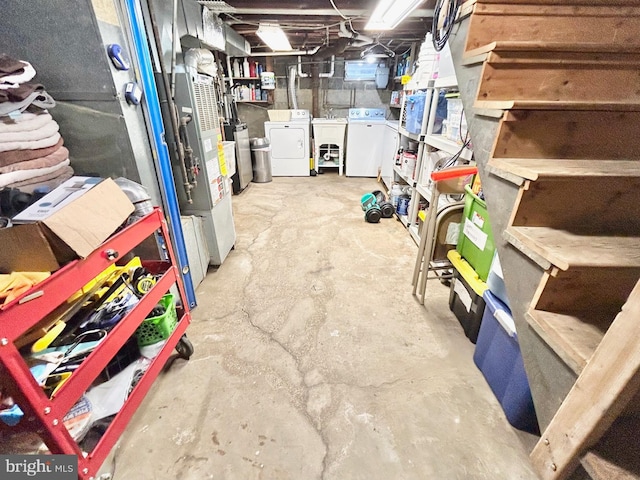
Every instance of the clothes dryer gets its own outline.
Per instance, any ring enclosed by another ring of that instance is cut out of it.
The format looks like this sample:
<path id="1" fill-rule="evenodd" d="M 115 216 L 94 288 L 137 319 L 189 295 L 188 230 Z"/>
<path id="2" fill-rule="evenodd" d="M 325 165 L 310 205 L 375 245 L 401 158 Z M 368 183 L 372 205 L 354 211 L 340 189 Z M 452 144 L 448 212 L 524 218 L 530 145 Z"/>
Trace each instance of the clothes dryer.
<path id="1" fill-rule="evenodd" d="M 264 123 L 265 135 L 269 140 L 271 145 L 272 176 L 310 176 L 310 116 L 308 110 L 291 110 L 291 118 L 287 121 L 268 121 Z"/>

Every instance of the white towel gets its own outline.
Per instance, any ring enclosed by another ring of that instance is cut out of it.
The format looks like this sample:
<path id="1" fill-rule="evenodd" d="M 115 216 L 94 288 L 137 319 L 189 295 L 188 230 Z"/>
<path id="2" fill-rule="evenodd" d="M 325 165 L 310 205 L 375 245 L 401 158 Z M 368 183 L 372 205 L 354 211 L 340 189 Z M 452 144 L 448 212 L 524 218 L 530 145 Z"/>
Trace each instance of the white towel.
<path id="1" fill-rule="evenodd" d="M 3 132 L 0 128 L 0 149 L 6 143 L 42 140 L 49 137 L 58 132 L 59 127 L 56 121 L 51 119 L 46 121 L 38 128 L 19 131 L 7 132 Z M 28 125 L 30 122 L 24 122 L 20 125 Z"/>
<path id="2" fill-rule="evenodd" d="M 0 143 L 0 152 L 8 151 L 13 150 L 27 150 L 43 148 L 55 145 L 59 140 L 61 138 L 60 134 L 56 132 L 56 133 L 46 138 L 38 140 L 32 141 L 26 141 L 8 142 Z"/>
<path id="3" fill-rule="evenodd" d="M 43 126 L 52 119 L 51 115 L 47 112 L 40 114 L 36 114 L 29 112 L 25 112 L 14 120 L 9 117 L 0 117 L 0 141 L 4 141 L 2 136 L 4 133 L 28 131 L 34 130 Z"/>
<path id="4" fill-rule="evenodd" d="M 21 170 L 3 174 L 0 174 L 0 189 L 10 184 L 49 174 L 61 169 L 64 167 L 69 165 L 70 161 L 67 159 L 59 164 L 51 167 L 28 170 Z"/>

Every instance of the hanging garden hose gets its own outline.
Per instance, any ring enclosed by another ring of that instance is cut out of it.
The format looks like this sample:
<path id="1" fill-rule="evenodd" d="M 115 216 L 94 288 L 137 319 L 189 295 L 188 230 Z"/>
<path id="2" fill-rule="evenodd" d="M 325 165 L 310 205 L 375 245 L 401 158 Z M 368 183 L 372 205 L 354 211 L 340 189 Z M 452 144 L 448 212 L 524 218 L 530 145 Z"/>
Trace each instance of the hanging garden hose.
<path id="1" fill-rule="evenodd" d="M 455 21 L 459 6 L 459 0 L 437 0 L 434 10 L 432 29 L 432 38 L 434 47 L 436 51 L 441 51 L 444 47 L 450 35 Z"/>

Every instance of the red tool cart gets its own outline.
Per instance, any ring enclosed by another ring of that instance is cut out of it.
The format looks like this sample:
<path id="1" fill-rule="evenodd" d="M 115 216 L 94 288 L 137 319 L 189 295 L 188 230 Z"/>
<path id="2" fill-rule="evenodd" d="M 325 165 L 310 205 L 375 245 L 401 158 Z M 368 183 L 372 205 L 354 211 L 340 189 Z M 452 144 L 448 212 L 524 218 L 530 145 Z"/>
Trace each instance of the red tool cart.
<path id="1" fill-rule="evenodd" d="M 184 333 L 191 319 L 180 274 L 172 251 L 166 223 L 160 210 L 156 210 L 111 237 L 85 259 L 71 262 L 18 298 L 0 309 L 0 385 L 25 414 L 13 428 L 0 423 L 0 430 L 15 429 L 37 433 L 53 454 L 77 454 L 79 467 L 78 478 L 88 480 L 95 477 L 102 464 L 175 348 L 181 357 L 188 358 L 193 351 Z M 62 304 L 74 294 L 111 265 L 123 260 L 126 255 L 156 233 L 163 240 L 166 260 L 142 260 L 144 268 L 156 276 L 156 282 L 109 332 L 99 344 L 50 398 L 36 380 L 14 342 Z M 105 369 L 117 353 L 134 334 L 143 321 L 173 285 L 177 286 L 180 296 L 177 307 L 178 323 L 164 345 L 130 393 L 125 402 L 91 452 L 84 452 L 73 439 L 63 422 L 64 417 Z"/>

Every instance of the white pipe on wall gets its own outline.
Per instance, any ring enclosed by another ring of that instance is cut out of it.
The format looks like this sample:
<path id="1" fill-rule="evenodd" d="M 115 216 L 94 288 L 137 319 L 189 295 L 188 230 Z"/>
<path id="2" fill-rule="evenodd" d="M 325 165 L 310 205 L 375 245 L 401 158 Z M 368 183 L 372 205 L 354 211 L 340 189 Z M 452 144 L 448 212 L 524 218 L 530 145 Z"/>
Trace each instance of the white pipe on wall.
<path id="1" fill-rule="evenodd" d="M 292 65 L 289 69 L 289 90 L 292 107 L 294 109 L 298 109 L 297 97 L 296 92 L 296 67 Z"/>
<path id="2" fill-rule="evenodd" d="M 335 55 L 331 56 L 330 71 L 328 72 L 319 73 L 319 77 L 324 78 L 329 78 L 334 76 L 335 70 Z M 302 69 L 301 58 L 302 57 L 298 56 L 297 73 L 300 78 L 305 78 L 309 77 L 309 74 L 303 72 Z"/>

